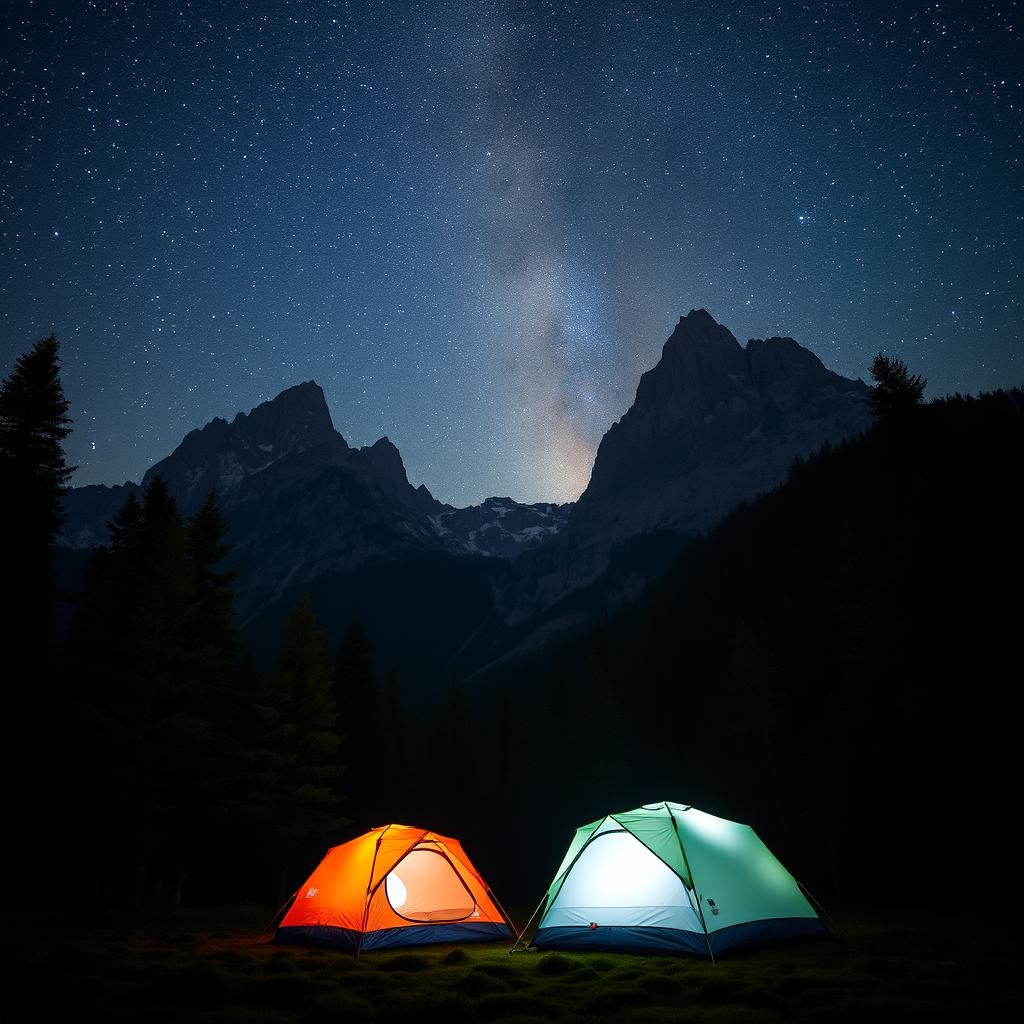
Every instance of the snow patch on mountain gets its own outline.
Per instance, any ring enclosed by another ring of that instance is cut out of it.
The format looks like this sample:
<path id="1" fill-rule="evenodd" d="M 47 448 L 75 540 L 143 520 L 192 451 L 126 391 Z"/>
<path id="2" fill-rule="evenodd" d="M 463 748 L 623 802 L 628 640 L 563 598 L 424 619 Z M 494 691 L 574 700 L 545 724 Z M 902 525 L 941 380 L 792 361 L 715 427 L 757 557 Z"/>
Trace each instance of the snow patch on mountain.
<path id="1" fill-rule="evenodd" d="M 446 538 L 454 549 L 462 553 L 490 557 L 515 558 L 523 551 L 536 546 L 559 532 L 568 518 L 571 504 L 538 503 L 524 504 L 507 497 L 490 497 L 479 505 L 459 509 L 443 506 L 442 510 L 431 515 L 430 519 L 439 536 Z"/>

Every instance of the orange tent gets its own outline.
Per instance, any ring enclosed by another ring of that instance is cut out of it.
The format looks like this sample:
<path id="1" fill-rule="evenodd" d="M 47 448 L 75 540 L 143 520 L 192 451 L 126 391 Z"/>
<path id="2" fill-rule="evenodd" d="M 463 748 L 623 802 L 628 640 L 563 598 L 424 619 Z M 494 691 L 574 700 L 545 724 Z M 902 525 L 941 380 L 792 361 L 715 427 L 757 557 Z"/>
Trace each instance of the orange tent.
<path id="1" fill-rule="evenodd" d="M 394 824 L 373 829 L 365 835 L 330 849 L 314 872 L 297 892 L 277 931 L 276 941 L 333 946 L 360 950 L 428 943 L 502 940 L 513 937 L 511 924 L 458 841 L 424 829 Z"/>

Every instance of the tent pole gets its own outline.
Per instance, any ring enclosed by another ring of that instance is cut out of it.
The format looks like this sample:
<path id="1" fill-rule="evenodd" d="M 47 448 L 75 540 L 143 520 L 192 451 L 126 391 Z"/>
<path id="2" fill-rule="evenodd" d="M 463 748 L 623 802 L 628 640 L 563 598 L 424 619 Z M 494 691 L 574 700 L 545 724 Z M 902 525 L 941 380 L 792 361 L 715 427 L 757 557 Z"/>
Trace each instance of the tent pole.
<path id="1" fill-rule="evenodd" d="M 701 906 L 701 896 L 697 891 L 694 876 L 686 854 L 685 848 L 673 815 L 666 802 L 663 802 L 663 806 L 672 824 L 674 833 L 676 837 L 687 873 L 690 878 L 692 890 L 696 896 L 697 911 L 702 925 L 710 958 L 713 966 L 717 965 L 710 943 L 707 926 Z"/>
<path id="2" fill-rule="evenodd" d="M 506 923 L 510 925 L 514 934 L 515 929 L 511 919 L 504 909 L 504 908 L 490 888 L 484 883 L 482 883 L 484 891 L 489 897 L 498 909 Z"/>
<path id="3" fill-rule="evenodd" d="M 594 833 L 591 833 L 576 854 L 572 861 L 555 881 L 560 877 L 563 882 L 570 872 L 575 864 L 594 837 Z M 549 888 L 528 921 L 523 930 L 517 938 L 516 942 L 509 951 L 510 954 L 515 950 L 523 936 L 528 929 L 534 918 L 541 909 L 551 890 Z M 606 815 L 597 825 L 595 832 L 611 817 Z M 555 886 L 553 881 L 551 889 Z"/>
<path id="4" fill-rule="evenodd" d="M 810 891 L 803 883 L 798 880 L 794 879 L 799 888 L 808 898 L 814 905 L 820 909 L 822 913 L 834 927 L 835 932 L 846 940 L 846 936 L 840 928 L 835 920 L 825 907 Z"/>
<path id="5" fill-rule="evenodd" d="M 512 947 L 508 950 L 509 954 L 514 952 L 525 934 L 547 900 L 547 893 L 546 891 L 540 902 L 522 930 L 516 938 L 516 940 Z"/>
<path id="6" fill-rule="evenodd" d="M 491 900 L 512 932 L 515 933 L 515 927 L 506 911 L 486 882 L 475 868 L 456 857 L 462 868 L 477 881 L 483 891 Z M 446 857 L 458 875 L 458 870 L 451 859 L 446 845 L 435 839 L 438 846 L 444 848 Z"/>
<path id="7" fill-rule="evenodd" d="M 286 900 L 273 916 L 269 922 L 261 930 L 254 941 L 254 944 L 260 944 L 260 940 L 265 933 L 272 928 L 277 921 L 284 913 L 293 901 L 297 895 L 299 890 L 297 888 Z"/>
<path id="8" fill-rule="evenodd" d="M 368 917 L 369 904 L 371 897 L 371 890 L 376 861 L 381 843 L 390 825 L 382 831 L 375 845 L 374 854 L 371 864 L 371 872 L 367 884 L 367 891 L 364 906 L 364 911 L 361 929 L 358 938 L 355 956 L 358 960 L 360 954 Z"/>

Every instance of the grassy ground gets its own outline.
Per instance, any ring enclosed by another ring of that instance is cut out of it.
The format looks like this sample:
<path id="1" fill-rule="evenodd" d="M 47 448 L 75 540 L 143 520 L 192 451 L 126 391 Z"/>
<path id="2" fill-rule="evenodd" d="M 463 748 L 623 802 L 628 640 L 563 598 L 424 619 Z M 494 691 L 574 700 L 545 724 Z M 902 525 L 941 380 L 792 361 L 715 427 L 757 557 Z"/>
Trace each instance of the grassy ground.
<path id="1" fill-rule="evenodd" d="M 1016 1018 L 1020 995 L 1009 935 L 969 935 L 970 917 L 942 912 L 855 912 L 838 915 L 845 938 L 836 941 L 792 944 L 735 956 L 715 966 L 695 959 L 611 954 L 509 953 L 497 945 L 442 946 L 364 954 L 359 960 L 340 952 L 253 943 L 264 917 L 261 911 L 236 909 L 139 922 L 112 921 L 90 926 L 58 925 L 49 919 L 7 918 L 0 948 L 0 1022 L 42 1018 L 46 1012 L 70 1019 L 300 1022 L 305 1021 L 514 1021 L 595 1020 L 650 1021 L 854 1019 L 881 1016 Z"/>

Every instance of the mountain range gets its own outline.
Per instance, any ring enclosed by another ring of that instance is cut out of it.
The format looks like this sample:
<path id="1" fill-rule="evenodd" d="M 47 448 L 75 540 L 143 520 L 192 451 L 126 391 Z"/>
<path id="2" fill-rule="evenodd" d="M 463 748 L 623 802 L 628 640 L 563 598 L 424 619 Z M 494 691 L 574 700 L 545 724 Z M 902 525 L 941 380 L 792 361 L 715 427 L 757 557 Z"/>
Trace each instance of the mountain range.
<path id="1" fill-rule="evenodd" d="M 184 514 L 193 512 L 211 491 L 217 493 L 227 518 L 238 575 L 238 611 L 257 656 L 270 657 L 280 619 L 300 593 L 311 591 L 322 623 L 336 635 L 353 617 L 361 618 L 375 646 L 414 688 L 427 687 L 454 674 L 467 675 L 631 594 L 667 567 L 665 560 L 741 502 L 782 482 L 793 460 L 859 431 L 868 424 L 867 385 L 835 374 L 792 338 L 753 339 L 744 346 L 704 310 L 693 310 L 674 328 L 655 367 L 642 376 L 631 409 L 603 435 L 588 486 L 575 504 L 522 503 L 500 496 L 461 510 L 436 499 L 425 486 L 410 484 L 400 453 L 386 436 L 369 447 L 352 448 L 336 430 L 320 386 L 310 380 L 229 421 L 219 418 L 188 434 L 174 451 L 147 471 L 140 484 L 77 487 L 66 494 L 63 547 L 85 549 L 103 543 L 106 523 L 129 495 L 161 476 Z M 416 661 L 404 662 L 402 648 L 419 651 Z"/>

